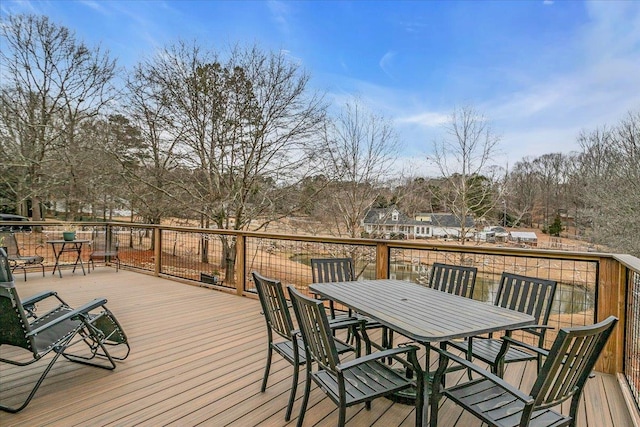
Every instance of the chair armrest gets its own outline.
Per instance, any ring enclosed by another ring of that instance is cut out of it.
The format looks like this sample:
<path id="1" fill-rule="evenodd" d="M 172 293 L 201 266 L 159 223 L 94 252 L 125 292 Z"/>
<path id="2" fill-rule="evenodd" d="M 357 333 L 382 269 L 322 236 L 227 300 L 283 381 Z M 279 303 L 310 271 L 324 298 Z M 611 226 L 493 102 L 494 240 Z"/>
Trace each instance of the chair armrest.
<path id="1" fill-rule="evenodd" d="M 353 360 L 348 361 L 340 364 L 336 366 L 337 371 L 341 371 L 346 370 L 359 365 L 365 363 L 375 360 L 386 358 L 401 354 L 413 352 L 414 354 L 419 348 L 415 346 L 407 346 L 402 348 L 398 348 L 398 347 L 366 355 Z"/>
<path id="2" fill-rule="evenodd" d="M 57 292 L 53 291 L 45 291 L 40 293 L 27 297 L 29 298 L 22 299 L 22 303 L 23 307 L 26 306 L 35 304 L 43 300 L 52 296 L 56 296 L 57 298 Z"/>
<path id="3" fill-rule="evenodd" d="M 495 375 L 479 366 L 476 365 L 447 351 L 438 348 L 432 347 L 433 350 L 439 353 L 439 357 L 442 358 L 434 380 L 434 384 L 441 384 L 441 376 L 448 364 L 449 359 L 450 360 L 471 370 L 493 383 L 503 388 L 520 400 L 526 404 L 533 404 L 534 400 L 531 396 L 524 393 L 520 390 L 496 375 Z"/>
<path id="4" fill-rule="evenodd" d="M 104 298 L 97 298 L 92 301 L 83 305 L 79 308 L 72 310 L 57 318 L 48 323 L 44 324 L 33 330 L 27 333 L 26 336 L 34 336 L 53 326 L 80 315 L 89 313 L 93 309 L 100 307 L 106 304 L 107 300 Z"/>
<path id="5" fill-rule="evenodd" d="M 548 325 L 536 325 L 532 326 L 529 326 L 516 329 L 510 331 L 521 331 L 530 333 L 534 335 L 541 335 L 545 334 L 547 330 L 554 329 L 556 329 L 552 326 Z"/>
<path id="6" fill-rule="evenodd" d="M 337 329 L 343 329 L 352 326 L 356 326 L 360 325 L 362 326 L 367 322 L 363 319 L 358 319 L 354 317 L 350 317 L 335 321 L 329 320 L 329 325 L 332 330 Z"/>
<path id="7" fill-rule="evenodd" d="M 542 355 L 544 356 L 548 356 L 548 351 L 542 348 L 535 346 L 516 340 L 511 337 L 507 336 L 505 336 L 501 338 L 504 339 L 502 340 L 509 342 L 510 345 L 521 347 Z"/>

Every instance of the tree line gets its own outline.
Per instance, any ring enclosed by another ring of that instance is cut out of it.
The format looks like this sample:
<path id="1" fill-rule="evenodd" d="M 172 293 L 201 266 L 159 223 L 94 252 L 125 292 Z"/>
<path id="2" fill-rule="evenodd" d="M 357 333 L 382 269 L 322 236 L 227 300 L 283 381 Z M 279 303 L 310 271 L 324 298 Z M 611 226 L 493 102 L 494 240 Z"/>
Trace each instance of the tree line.
<path id="1" fill-rule="evenodd" d="M 133 212 L 143 221 L 156 224 L 169 217 L 196 220 L 204 227 L 261 230 L 277 219 L 294 216 L 310 217 L 307 232 L 357 237 L 361 232 L 360 221 L 369 207 L 396 204 L 409 215 L 421 212 L 451 212 L 462 218 L 470 215 L 482 223 L 539 227 L 548 232 L 556 218 L 561 218 L 566 232 L 634 254 L 640 253 L 638 136 L 640 113 L 631 113 L 614 126 L 604 126 L 578 135 L 582 151 L 568 154 L 554 153 L 518 162 L 509 169 L 491 163 L 500 141 L 483 115 L 470 106 L 454 109 L 441 140 L 432 142 L 434 154 L 424 159 L 436 165 L 440 176 L 421 177 L 401 172 L 397 161 L 400 143 L 391 119 L 372 111 L 357 96 L 336 107 L 324 93 L 311 89 L 309 73 L 282 52 L 266 51 L 255 45 L 216 49 L 194 42 L 179 41 L 166 45 L 128 69 L 121 69 L 109 50 L 84 44 L 72 31 L 42 15 L 9 15 L 2 23 L 0 106 L 0 209 L 31 215 L 35 220 L 53 215 L 76 220 L 90 212 L 91 217 L 108 219 L 117 208 Z M 234 241 L 222 239 L 228 266 L 233 267 Z"/>

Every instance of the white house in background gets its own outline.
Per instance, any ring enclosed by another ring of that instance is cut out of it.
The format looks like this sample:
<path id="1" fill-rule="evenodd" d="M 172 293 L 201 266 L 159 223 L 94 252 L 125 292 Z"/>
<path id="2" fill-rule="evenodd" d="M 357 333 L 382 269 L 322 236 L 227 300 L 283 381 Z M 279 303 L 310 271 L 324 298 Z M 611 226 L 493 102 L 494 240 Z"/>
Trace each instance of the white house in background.
<path id="1" fill-rule="evenodd" d="M 513 231 L 509 233 L 509 239 L 511 242 L 522 243 L 532 246 L 537 246 L 538 239 L 536 232 L 529 232 Z"/>
<path id="2" fill-rule="evenodd" d="M 416 221 L 424 224 L 426 223 L 430 229 L 429 235 L 424 237 L 459 238 L 461 237 L 462 227 L 460 221 L 455 215 L 448 213 L 420 213 L 416 215 Z M 466 234 L 466 238 L 473 238 L 475 231 L 474 229 L 475 223 L 472 217 L 468 216 L 465 221 Z M 423 236 L 416 235 L 416 237 L 423 237 Z"/>
<path id="3" fill-rule="evenodd" d="M 425 213 L 417 214 L 414 220 L 400 211 L 394 206 L 386 208 L 373 208 L 369 209 L 361 223 L 366 233 L 373 237 L 394 238 L 429 238 L 433 237 L 448 238 L 459 238 L 461 234 L 461 228 L 459 220 L 452 214 L 438 213 Z M 473 228 L 475 223 L 472 218 L 468 217 L 465 224 L 467 231 L 467 238 L 473 238 L 474 234 Z"/>
<path id="4" fill-rule="evenodd" d="M 377 237 L 389 239 L 402 239 L 410 237 L 415 237 L 415 233 L 417 222 L 398 210 L 395 206 L 384 208 L 370 208 L 365 215 L 361 223 L 366 233 L 373 237 Z"/>

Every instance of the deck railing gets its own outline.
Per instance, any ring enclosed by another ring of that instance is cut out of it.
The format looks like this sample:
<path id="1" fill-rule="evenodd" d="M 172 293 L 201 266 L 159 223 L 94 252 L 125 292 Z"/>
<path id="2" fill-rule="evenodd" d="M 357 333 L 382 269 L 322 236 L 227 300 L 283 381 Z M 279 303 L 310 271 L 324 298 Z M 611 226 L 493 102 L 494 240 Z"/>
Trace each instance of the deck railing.
<path id="1" fill-rule="evenodd" d="M 314 257 L 353 257 L 358 278 L 397 278 L 423 284 L 428 281 L 431 265 L 436 262 L 476 266 L 479 272 L 474 298 L 491 303 L 500 275 L 504 271 L 556 280 L 560 285 L 553 305 L 550 323 L 555 328 L 590 324 L 612 315 L 619 318 L 621 327 L 617 328 L 597 366 L 598 371 L 624 375 L 636 405 L 640 401 L 640 259 L 629 255 L 483 246 L 470 242 L 464 245 L 438 244 L 428 240 L 411 240 L 397 241 L 293 235 L 112 222 L 82 223 L 76 226 L 77 238 L 92 240 L 97 235 L 109 234 L 118 242 L 121 266 L 146 271 L 152 274 L 172 277 L 244 295 L 254 293 L 250 272 L 256 270 L 268 276 L 275 277 L 304 291 L 311 282 L 310 259 Z M 16 232 L 23 254 L 37 253 L 45 257 L 45 265 L 53 266 L 53 253 L 47 241 L 60 238 L 69 225 L 64 223 L 32 222 L 32 232 Z M 83 250 L 85 258 L 91 252 L 91 246 L 86 244 Z M 555 333 L 547 333 L 547 340 L 553 340 Z"/>

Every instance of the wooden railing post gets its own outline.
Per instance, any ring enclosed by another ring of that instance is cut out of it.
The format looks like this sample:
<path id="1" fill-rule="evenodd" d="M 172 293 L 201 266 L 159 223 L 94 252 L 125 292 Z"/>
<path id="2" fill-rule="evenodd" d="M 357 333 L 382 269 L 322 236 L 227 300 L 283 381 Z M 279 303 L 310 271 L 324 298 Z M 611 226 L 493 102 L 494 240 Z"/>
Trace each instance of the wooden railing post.
<path id="1" fill-rule="evenodd" d="M 242 295 L 244 291 L 246 278 L 246 239 L 244 235 L 237 235 L 235 249 L 236 247 L 235 265 L 236 287 L 236 291 L 237 295 Z"/>
<path id="2" fill-rule="evenodd" d="M 159 227 L 155 227 L 153 230 L 154 244 L 154 248 L 155 270 L 154 272 L 155 276 L 159 276 L 162 270 L 162 229 Z"/>
<path id="3" fill-rule="evenodd" d="M 386 242 L 378 242 L 376 246 L 376 279 L 385 279 L 389 277 L 389 272 L 390 248 Z"/>
<path id="4" fill-rule="evenodd" d="M 624 350 L 625 318 L 625 301 L 626 293 L 625 270 L 624 266 L 616 260 L 609 258 L 601 258 L 599 265 L 599 271 L 597 295 L 596 316 L 596 322 L 602 321 L 611 315 L 618 317 L 619 321 L 608 342 L 595 368 L 596 370 L 607 373 L 612 374 L 623 372 Z"/>

